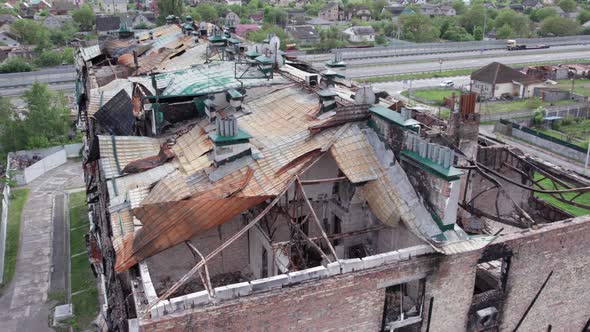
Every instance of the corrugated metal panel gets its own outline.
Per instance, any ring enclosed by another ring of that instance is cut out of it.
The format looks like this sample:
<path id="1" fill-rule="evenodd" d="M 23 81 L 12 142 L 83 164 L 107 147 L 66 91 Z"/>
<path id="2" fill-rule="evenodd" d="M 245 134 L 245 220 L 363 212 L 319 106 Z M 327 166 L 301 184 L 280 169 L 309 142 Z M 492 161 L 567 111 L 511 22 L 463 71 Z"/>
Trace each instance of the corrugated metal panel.
<path id="1" fill-rule="evenodd" d="M 445 254 L 448 255 L 456 254 L 471 251 L 480 249 L 487 245 L 488 243 L 496 238 L 495 236 L 473 236 L 468 240 L 445 243 L 441 246 L 437 248 Z"/>
<path id="2" fill-rule="evenodd" d="M 125 90 L 121 90 L 100 108 L 98 112 L 94 113 L 94 117 L 103 129 L 112 134 L 117 135 L 132 135 L 134 126 L 135 118 L 132 110 L 133 106 L 131 102 L 131 99 Z"/>
<path id="3" fill-rule="evenodd" d="M 112 233 L 114 239 L 119 239 L 123 237 L 123 235 L 132 233 L 134 232 L 133 221 L 133 217 L 130 210 L 129 205 L 117 211 L 111 211 L 110 214 Z"/>
<path id="4" fill-rule="evenodd" d="M 84 48 L 80 48 L 80 53 L 84 61 L 88 61 L 100 55 L 101 55 L 101 51 L 99 45 L 93 45 L 95 46 L 91 46 Z"/>
<path id="5" fill-rule="evenodd" d="M 117 271 L 122 271 L 127 269 L 143 259 L 189 239 L 195 235 L 221 224 L 238 215 L 243 211 L 259 204 L 270 197 L 266 196 L 246 197 L 232 197 L 233 194 L 240 190 L 250 181 L 252 174 L 251 170 L 244 173 L 240 172 L 223 180 L 216 186 L 189 199 L 177 201 L 143 205 L 133 210 L 133 214 L 141 221 L 143 227 L 137 231 L 133 237 L 127 238 L 122 248 L 117 251 L 117 262 L 116 267 Z"/>
<path id="6" fill-rule="evenodd" d="M 107 181 L 107 187 L 109 191 L 109 196 L 112 198 L 116 197 L 120 195 L 124 196 L 129 190 L 139 187 L 150 186 L 174 171 L 179 167 L 178 162 L 173 161 L 141 173 L 125 175 L 125 176 L 115 178 Z"/>
<path id="7" fill-rule="evenodd" d="M 198 64 L 203 64 L 207 61 L 206 56 L 207 43 L 198 43 L 191 47 L 186 50 L 185 53 L 179 56 L 171 58 L 167 61 L 163 62 L 157 67 L 155 71 L 160 72 L 174 71 L 186 69 Z"/>
<path id="8" fill-rule="evenodd" d="M 196 126 L 188 132 L 177 139 L 176 143 L 172 148 L 172 150 L 178 158 L 183 171 L 187 174 L 191 174 L 199 170 L 211 165 L 211 162 L 205 154 L 213 149 L 213 144 L 206 133 L 201 127 Z"/>
<path id="9" fill-rule="evenodd" d="M 357 125 L 351 125 L 347 131 L 342 134 L 339 138 L 332 146 L 330 150 L 339 167 L 349 180 L 353 183 L 358 183 L 376 179 L 380 173 L 380 166 L 371 146 L 366 137 L 361 131 Z"/>
<path id="10" fill-rule="evenodd" d="M 109 101 L 122 90 L 125 90 L 130 97 L 132 94 L 132 84 L 129 80 L 125 79 L 117 79 L 104 86 L 100 88 L 90 89 L 89 104 L 87 111 L 87 115 L 90 117 L 93 117 L 95 113 L 99 110 L 101 106 L 106 104 Z"/>
<path id="11" fill-rule="evenodd" d="M 158 155 L 162 141 L 158 139 L 145 137 L 123 136 L 108 136 L 98 135 L 101 159 L 101 166 L 105 176 L 108 179 L 121 175 L 121 170 L 131 162 L 137 160 L 153 156 Z"/>

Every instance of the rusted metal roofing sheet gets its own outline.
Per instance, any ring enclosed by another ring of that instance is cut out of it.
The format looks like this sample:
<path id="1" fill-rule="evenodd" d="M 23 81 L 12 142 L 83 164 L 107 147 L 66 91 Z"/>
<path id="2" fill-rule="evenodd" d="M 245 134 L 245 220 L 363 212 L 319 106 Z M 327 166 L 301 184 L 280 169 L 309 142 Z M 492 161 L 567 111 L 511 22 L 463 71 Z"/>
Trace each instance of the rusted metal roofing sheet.
<path id="1" fill-rule="evenodd" d="M 111 205 L 116 197 L 123 196 L 122 200 L 125 200 L 125 194 L 134 188 L 143 187 L 149 187 L 167 175 L 178 169 L 179 165 L 177 161 L 172 161 L 165 164 L 138 174 L 131 174 L 107 180 L 107 186 L 111 200 Z"/>
<path id="2" fill-rule="evenodd" d="M 381 171 L 379 163 L 374 154 L 373 150 L 366 137 L 361 131 L 357 125 L 351 125 L 347 131 L 343 133 L 340 137 L 332 146 L 330 150 L 340 169 L 352 183 L 358 183 L 377 179 Z"/>
<path id="3" fill-rule="evenodd" d="M 108 136 L 98 135 L 99 142 L 101 166 L 106 179 L 110 179 L 122 175 L 121 172 L 130 162 L 152 156 L 156 155 L 160 152 L 160 147 L 163 142 L 159 139 L 146 137 L 126 136 Z"/>
<path id="4" fill-rule="evenodd" d="M 162 49 L 158 52 L 152 53 L 143 57 L 138 61 L 139 67 L 137 71 L 137 75 L 142 75 L 151 72 L 172 54 L 176 51 L 169 49 Z"/>
<path id="5" fill-rule="evenodd" d="M 159 37 L 177 33 L 182 31 L 181 28 L 176 25 L 165 25 L 153 29 L 148 32 L 139 35 L 138 38 L 139 41 L 149 41 L 150 36 L 150 32 L 151 32 L 153 37 L 155 40 Z"/>
<path id="6" fill-rule="evenodd" d="M 124 271 L 138 262 L 161 251 L 183 242 L 198 234 L 223 223 L 244 211 L 259 204 L 270 197 L 264 196 L 247 197 L 241 196 L 234 196 L 251 180 L 252 172 L 250 171 L 245 174 L 230 181 L 223 181 L 212 189 L 185 200 L 144 205 L 133 210 L 134 215 L 141 221 L 143 227 L 131 236 L 126 238 L 123 246 L 117 253 L 116 271 Z"/>
<path id="7" fill-rule="evenodd" d="M 133 217 L 129 205 L 126 205 L 118 210 L 110 211 L 110 218 L 113 237 L 114 239 L 118 239 L 122 238 L 126 234 L 130 234 L 134 232 L 133 221 Z"/>
<path id="8" fill-rule="evenodd" d="M 195 172 L 211 165 L 211 162 L 206 154 L 213 149 L 213 144 L 203 129 L 199 126 L 196 126 L 188 132 L 177 139 L 176 143 L 172 148 L 173 151 L 178 158 L 182 169 L 186 174 L 191 174 Z"/>

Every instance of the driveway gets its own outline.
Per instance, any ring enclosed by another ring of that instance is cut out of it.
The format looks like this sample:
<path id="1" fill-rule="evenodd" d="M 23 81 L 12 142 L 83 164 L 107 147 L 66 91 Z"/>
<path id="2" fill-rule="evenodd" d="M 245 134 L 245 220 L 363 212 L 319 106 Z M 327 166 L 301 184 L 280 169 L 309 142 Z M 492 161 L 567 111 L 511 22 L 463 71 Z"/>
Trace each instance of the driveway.
<path id="1" fill-rule="evenodd" d="M 52 268 L 53 223 L 54 201 L 56 195 L 62 195 L 65 188 L 83 187 L 82 170 L 80 162 L 69 162 L 49 172 L 26 186 L 30 189 L 29 197 L 23 208 L 19 249 L 16 265 L 15 276 L 0 300 L 0 332 L 25 331 L 50 331 L 48 317 L 50 313 L 46 304 L 50 283 Z"/>

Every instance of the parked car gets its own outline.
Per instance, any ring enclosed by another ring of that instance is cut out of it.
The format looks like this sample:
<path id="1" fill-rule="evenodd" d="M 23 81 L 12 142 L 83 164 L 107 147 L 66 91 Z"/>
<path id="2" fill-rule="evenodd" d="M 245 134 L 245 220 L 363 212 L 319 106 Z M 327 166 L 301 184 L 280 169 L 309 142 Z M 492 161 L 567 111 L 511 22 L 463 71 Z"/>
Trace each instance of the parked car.
<path id="1" fill-rule="evenodd" d="M 441 87 L 454 87 L 454 82 L 450 80 L 448 80 L 443 82 L 442 82 L 438 85 Z"/>

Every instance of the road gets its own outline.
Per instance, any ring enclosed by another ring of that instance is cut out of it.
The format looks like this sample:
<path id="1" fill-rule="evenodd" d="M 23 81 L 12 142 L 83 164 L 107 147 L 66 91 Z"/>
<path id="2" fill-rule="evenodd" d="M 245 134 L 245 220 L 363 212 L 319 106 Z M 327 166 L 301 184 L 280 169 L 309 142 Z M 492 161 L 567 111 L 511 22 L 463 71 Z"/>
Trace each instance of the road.
<path id="1" fill-rule="evenodd" d="M 22 95 L 22 93 L 28 89 L 30 85 L 36 81 L 49 84 L 51 90 L 56 91 L 73 91 L 75 87 L 76 72 L 74 67 L 68 65 L 49 68 L 44 68 L 38 71 L 30 72 L 16 73 L 0 74 L 0 96 L 14 97 Z"/>
<path id="2" fill-rule="evenodd" d="M 83 186 L 82 170 L 79 162 L 69 162 L 49 172 L 26 186 L 30 189 L 29 197 L 23 208 L 20 241 L 17 258 L 14 278 L 0 299 L 0 332 L 31 331 L 53 331 L 48 326 L 49 309 L 46 302 L 51 281 L 52 259 L 52 251 L 59 255 L 60 251 L 54 251 L 52 246 L 54 234 L 53 221 L 52 215 L 56 212 L 54 208 L 54 198 L 63 191 L 63 188 Z"/>
<path id="3" fill-rule="evenodd" d="M 551 61 L 559 61 L 583 59 L 590 58 L 590 52 L 586 50 L 572 50 L 574 51 L 563 53 L 527 53 L 526 51 L 520 52 L 507 52 L 504 54 L 491 54 L 481 57 L 462 58 L 444 61 L 441 66 L 438 61 L 407 63 L 397 63 L 374 65 L 371 64 L 372 59 L 366 59 L 366 67 L 350 67 L 345 69 L 345 73 L 346 77 L 351 79 L 367 77 L 372 77 L 411 73 L 428 72 L 443 70 L 470 68 L 476 68 L 484 66 L 492 62 L 497 61 L 506 64 L 541 63 L 545 63 Z"/>
<path id="4" fill-rule="evenodd" d="M 458 76 L 454 77 L 442 78 L 437 78 L 421 79 L 411 80 L 411 89 L 419 88 L 434 87 L 438 87 L 441 82 L 445 81 L 450 80 L 454 82 L 456 88 L 468 88 L 470 81 L 469 76 Z M 390 81 L 392 82 L 374 83 L 373 82 L 372 86 L 375 91 L 385 91 L 394 96 L 399 97 L 401 92 L 410 89 L 410 81 Z"/>
<path id="5" fill-rule="evenodd" d="M 350 68 L 360 65 L 367 65 L 368 63 L 372 65 L 392 63 L 400 63 L 426 61 L 430 61 L 434 60 L 438 62 L 440 58 L 444 61 L 456 59 L 466 59 L 483 56 L 489 57 L 493 55 L 498 56 L 512 55 L 520 53 L 533 54 L 561 53 L 575 51 L 582 51 L 588 49 L 588 45 L 570 45 L 566 46 L 556 46 L 548 49 L 513 51 L 508 51 L 505 49 L 479 51 L 459 51 L 451 53 L 445 53 L 423 54 L 407 56 L 402 55 L 382 57 L 374 57 L 368 56 L 362 59 L 351 59 L 344 56 L 344 60 Z M 322 65 L 334 56 L 331 54 L 317 54 L 313 55 L 301 55 L 296 58 L 316 65 Z"/>

